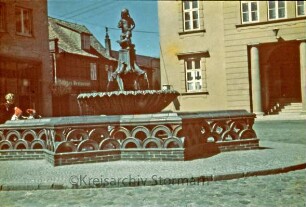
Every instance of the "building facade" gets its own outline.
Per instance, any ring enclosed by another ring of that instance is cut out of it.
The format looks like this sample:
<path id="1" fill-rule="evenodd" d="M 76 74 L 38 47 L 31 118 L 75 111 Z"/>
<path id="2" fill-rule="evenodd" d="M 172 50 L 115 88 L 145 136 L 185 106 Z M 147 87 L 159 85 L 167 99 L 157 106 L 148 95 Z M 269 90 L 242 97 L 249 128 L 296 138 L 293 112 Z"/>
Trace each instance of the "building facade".
<path id="1" fill-rule="evenodd" d="M 53 101 L 53 116 L 60 116 L 79 115 L 79 109 L 77 101 L 77 94 L 84 92 L 89 92 L 106 91 L 108 80 L 108 71 L 115 67 L 117 63 L 116 59 L 112 58 L 106 50 L 101 44 L 84 25 L 82 25 L 54 18 L 49 17 L 49 28 L 50 48 L 53 72 L 53 83 L 52 87 Z M 109 41 L 107 38 L 105 42 Z"/>
<path id="2" fill-rule="evenodd" d="M 260 114 L 272 114 L 277 107 L 283 104 L 294 102 L 302 103 L 301 112 L 306 113 L 306 41 L 306 6 L 305 1 L 177 1 L 173 2 L 159 1 L 158 6 L 160 30 L 161 53 L 160 57 L 162 62 L 161 69 L 161 84 L 169 85 L 181 93 L 177 104 L 168 107 L 173 110 L 190 111 L 232 109 L 243 109 Z"/>
<path id="3" fill-rule="evenodd" d="M 38 112 L 44 116 L 49 116 L 53 113 L 51 105 L 52 101 L 49 86 L 52 81 L 48 42 L 48 30 L 47 7 L 47 0 L 40 1 L 20 0 L 13 1 L 9 0 L 0 0 L 0 93 L 1 101 L 4 101 L 4 97 L 6 93 L 14 93 L 16 96 L 16 104 L 23 110 L 30 108 L 35 108 Z"/>

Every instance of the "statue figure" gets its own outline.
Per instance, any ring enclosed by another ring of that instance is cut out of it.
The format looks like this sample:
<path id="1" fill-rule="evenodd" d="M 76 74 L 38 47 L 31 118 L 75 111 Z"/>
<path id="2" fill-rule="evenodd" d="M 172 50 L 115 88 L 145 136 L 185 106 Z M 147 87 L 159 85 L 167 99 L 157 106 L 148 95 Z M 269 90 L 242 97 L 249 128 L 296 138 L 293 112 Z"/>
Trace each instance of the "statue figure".
<path id="1" fill-rule="evenodd" d="M 149 84 L 146 72 L 141 69 L 136 63 L 135 45 L 132 43 L 131 39 L 132 35 L 132 31 L 135 27 L 135 22 L 130 16 L 128 9 L 123 9 L 121 12 L 121 18 L 117 26 L 122 29 L 122 33 L 120 36 L 120 40 L 116 41 L 120 44 L 121 48 L 119 52 L 118 65 L 116 70 L 112 74 L 112 78 L 117 80 L 118 87 L 120 91 L 129 90 L 134 90 L 147 89 L 149 88 Z"/>
<path id="2" fill-rule="evenodd" d="M 130 16 L 128 9 L 123 9 L 121 12 L 121 18 L 119 22 L 118 23 L 118 28 L 121 28 L 122 32 L 121 37 L 120 35 L 120 40 L 117 41 L 120 45 L 122 49 L 129 49 L 132 43 L 131 40 L 132 35 L 132 31 L 135 27 L 135 25 L 134 21 Z"/>

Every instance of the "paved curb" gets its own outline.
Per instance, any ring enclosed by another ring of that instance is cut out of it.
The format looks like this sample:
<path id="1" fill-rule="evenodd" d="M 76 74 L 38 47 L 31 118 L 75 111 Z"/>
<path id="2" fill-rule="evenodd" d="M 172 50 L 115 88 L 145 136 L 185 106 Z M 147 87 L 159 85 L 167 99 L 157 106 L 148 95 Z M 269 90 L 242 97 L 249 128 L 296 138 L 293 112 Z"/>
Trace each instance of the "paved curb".
<path id="1" fill-rule="evenodd" d="M 258 121 L 258 122 L 265 121 L 306 121 L 306 115 L 295 115 L 297 116 L 291 115 L 269 115 L 265 116 L 258 116 L 255 118 L 255 122 Z"/>
<path id="2" fill-rule="evenodd" d="M 93 184 L 81 186 L 77 185 L 66 185 L 57 183 L 47 184 L 8 184 L 0 185 L 0 191 L 20 191 L 24 190 L 28 191 L 33 190 L 50 190 L 73 189 L 77 189 L 100 188 L 106 188 L 129 187 L 147 186 L 166 185 L 181 185 L 185 184 L 190 185 L 195 185 L 204 184 L 205 182 L 209 182 L 235 179 L 244 178 L 255 176 L 260 176 L 271 175 L 290 172 L 291 171 L 306 169 L 306 163 L 301 163 L 303 164 L 294 165 L 286 167 L 253 171 L 242 172 L 226 174 L 206 175 L 194 177 L 184 178 L 171 178 L 155 180 L 151 179 L 144 182 L 135 181 L 135 182 L 119 182 L 114 185 L 105 183 L 94 185 Z"/>

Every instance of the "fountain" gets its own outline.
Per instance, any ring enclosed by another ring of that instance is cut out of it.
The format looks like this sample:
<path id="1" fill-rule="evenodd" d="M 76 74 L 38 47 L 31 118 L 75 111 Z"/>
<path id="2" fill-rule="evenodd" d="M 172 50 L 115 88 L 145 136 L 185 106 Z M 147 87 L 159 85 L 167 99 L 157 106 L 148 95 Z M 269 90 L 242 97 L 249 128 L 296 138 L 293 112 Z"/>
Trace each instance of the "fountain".
<path id="1" fill-rule="evenodd" d="M 123 9 L 121 13 L 121 19 L 118 24 L 118 26 L 122 31 L 120 38 L 117 42 L 121 45 L 121 49 L 119 52 L 118 65 L 116 70 L 112 74 L 113 79 L 117 81 L 118 91 L 91 93 L 81 93 L 77 98 L 79 103 L 81 114 L 86 115 L 98 114 L 111 115 L 136 114 L 142 114 L 155 113 L 159 112 L 170 104 L 179 94 L 177 91 L 168 89 L 169 90 L 149 90 L 149 83 L 146 72 L 139 67 L 136 62 L 135 46 L 132 42 L 132 31 L 135 26 L 134 20 L 131 18 L 127 9 Z"/>
<path id="2" fill-rule="evenodd" d="M 132 30 L 136 25 L 130 16 L 128 10 L 124 9 L 118 25 L 123 30 L 119 42 L 120 46 L 118 65 L 112 76 L 117 82 L 118 90 L 114 91 L 78 94 L 78 100 L 83 116 L 46 118 L 26 120 L 8 121 L 0 127 L 0 160 L 21 159 L 45 159 L 54 166 L 95 162 L 100 162 L 120 160 L 160 160 L 179 161 L 209 156 L 226 151 L 255 149 L 259 147 L 259 141 L 253 128 L 255 115 L 244 110 L 205 111 L 199 112 L 161 112 L 164 108 L 179 96 L 179 92 L 172 90 L 148 90 L 149 84 L 146 73 L 136 65 L 135 45 L 131 42 Z"/>

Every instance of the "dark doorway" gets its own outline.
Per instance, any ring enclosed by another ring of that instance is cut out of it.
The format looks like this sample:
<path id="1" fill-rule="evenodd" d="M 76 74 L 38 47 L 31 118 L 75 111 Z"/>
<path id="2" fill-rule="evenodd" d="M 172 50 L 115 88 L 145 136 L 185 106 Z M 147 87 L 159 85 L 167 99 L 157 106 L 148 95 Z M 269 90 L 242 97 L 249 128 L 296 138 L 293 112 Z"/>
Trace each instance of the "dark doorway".
<path id="1" fill-rule="evenodd" d="M 28 115 L 25 113 L 26 109 L 31 108 L 35 109 L 39 111 L 39 104 L 38 100 L 40 92 L 39 86 L 38 86 L 41 68 L 41 64 L 38 61 L 22 60 L 11 58 L 6 58 L 0 57 L 0 102 L 4 102 L 5 100 L 4 98 L 7 93 L 14 93 L 16 98 L 15 103 L 24 113 L 23 115 Z"/>
<path id="2" fill-rule="evenodd" d="M 291 41 L 289 42 L 280 42 L 276 43 L 264 44 L 260 46 L 260 64 L 261 74 L 262 90 L 263 110 L 267 113 L 271 112 L 271 108 L 275 107 L 275 105 L 280 105 L 292 102 L 301 102 L 301 84 L 300 71 L 299 48 L 299 42 L 295 41 Z"/>

